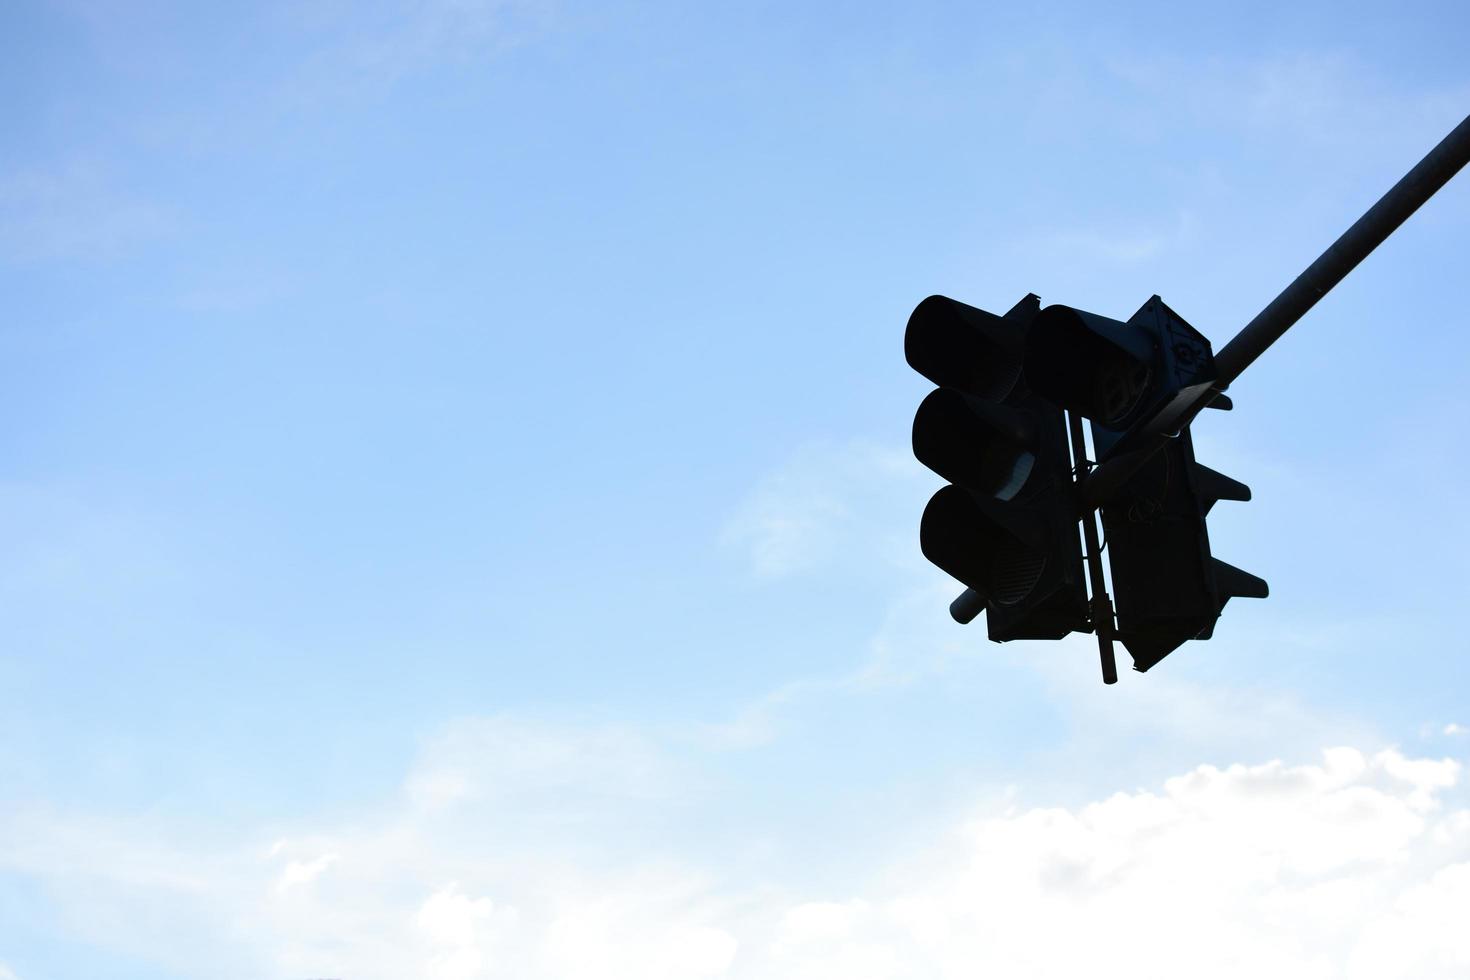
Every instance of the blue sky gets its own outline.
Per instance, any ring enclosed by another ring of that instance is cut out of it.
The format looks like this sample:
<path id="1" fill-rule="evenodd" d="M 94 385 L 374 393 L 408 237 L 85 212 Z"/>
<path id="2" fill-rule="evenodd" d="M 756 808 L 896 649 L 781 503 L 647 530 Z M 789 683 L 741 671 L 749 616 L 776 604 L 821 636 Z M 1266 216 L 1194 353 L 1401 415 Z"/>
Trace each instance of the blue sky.
<path id="1" fill-rule="evenodd" d="M 1269 580 L 1271 599 L 1232 602 L 1213 639 L 1104 689 L 1089 638 L 995 646 L 945 614 L 956 587 L 918 554 L 918 515 L 939 481 L 910 458 L 907 429 L 928 385 L 903 364 L 902 328 L 913 305 L 936 291 L 1000 313 L 1026 293 L 1124 318 L 1155 292 L 1221 346 L 1470 108 L 1461 5 L 984 5 L 588 4 L 573 0 L 214 4 L 11 3 L 0 15 L 0 296 L 0 784 L 0 978 L 838 977 L 1058 976 L 1083 947 L 1135 962 L 1134 975 L 1236 975 L 1222 944 L 1267 976 L 1462 976 L 1470 954 L 1446 910 L 1470 911 L 1470 820 L 1462 790 L 1470 677 L 1461 623 L 1470 573 L 1464 444 L 1470 340 L 1461 287 L 1470 235 L 1470 184 L 1455 180 L 1233 386 L 1236 408 L 1194 426 L 1200 460 L 1253 486 L 1255 501 L 1217 507 L 1210 524 L 1216 554 Z M 1168 924 L 1146 950 L 1124 909 Z"/>

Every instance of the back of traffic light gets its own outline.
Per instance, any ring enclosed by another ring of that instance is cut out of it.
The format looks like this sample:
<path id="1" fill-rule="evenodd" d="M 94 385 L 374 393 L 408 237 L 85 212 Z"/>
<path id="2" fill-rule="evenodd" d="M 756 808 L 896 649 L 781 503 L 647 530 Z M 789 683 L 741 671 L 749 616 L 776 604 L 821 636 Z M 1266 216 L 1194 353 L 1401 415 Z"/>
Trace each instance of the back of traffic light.
<path id="1" fill-rule="evenodd" d="M 1036 296 L 1028 295 L 1001 317 L 937 295 L 920 302 L 909 319 L 905 336 L 905 358 L 915 370 L 940 386 L 922 401 L 914 421 L 912 439 L 915 457 L 950 482 L 932 497 L 921 520 L 921 548 L 928 559 L 968 587 L 950 608 L 957 621 L 967 622 L 984 609 L 991 640 L 1055 639 L 1090 628 L 1076 513 L 1076 501 L 1063 412 L 1029 390 L 1021 374 L 1026 332 L 1041 308 Z"/>
<path id="2" fill-rule="evenodd" d="M 1188 426 L 1203 407 L 1231 408 L 1223 390 L 1470 160 L 1470 116 L 1466 118 L 1219 351 L 1156 297 L 1126 323 L 1062 306 L 1038 312 L 1032 295 L 1002 318 L 936 296 L 924 301 L 911 317 L 905 345 L 909 363 L 936 383 L 970 397 L 940 397 L 915 419 L 915 450 L 922 461 L 953 480 L 926 507 L 920 542 L 927 557 L 970 587 L 950 608 L 961 623 L 986 610 L 992 639 L 1051 636 L 1092 628 L 1099 635 L 1106 681 L 1111 682 L 1113 617 L 1103 579 L 1092 509 L 1101 508 L 1118 602 L 1116 630 L 1143 671 L 1190 638 L 1209 639 L 1224 604 L 1234 596 L 1265 597 L 1267 583 L 1211 556 L 1205 517 L 1218 499 L 1249 500 L 1249 488 L 1196 462 Z M 1087 538 L 1087 571 L 1093 588 L 1091 621 L 1084 614 L 1075 528 L 1079 518 Z M 1065 410 L 1075 468 L 1061 481 L 1054 434 Z M 1083 417 L 1090 419 L 1097 464 L 1085 460 Z M 1060 500 L 1070 504 L 1070 533 L 1062 528 Z"/>
<path id="3" fill-rule="evenodd" d="M 1211 556 L 1206 517 L 1217 500 L 1250 500 L 1249 487 L 1195 462 L 1190 431 L 1186 427 L 1177 438 L 1150 459 L 1100 511 L 1111 568 L 1118 637 L 1133 657 L 1135 669 L 1145 671 L 1189 639 L 1209 639 L 1225 603 L 1232 597 L 1267 597 L 1267 582 Z"/>
<path id="4" fill-rule="evenodd" d="M 1210 342 L 1155 295 L 1126 323 L 1060 305 L 1042 310 L 1029 333 L 1024 358 L 1024 377 L 1044 397 L 1091 420 L 1093 446 L 1100 462 L 1136 451 L 1154 436 L 1165 433 L 1172 438 L 1099 502 L 1117 615 L 1116 634 L 1132 656 L 1136 670 L 1145 671 L 1189 639 L 1208 639 L 1226 602 L 1233 597 L 1266 597 L 1266 582 L 1212 557 L 1205 518 L 1217 500 L 1250 500 L 1250 488 L 1196 462 L 1184 409 L 1218 384 Z M 1212 407 L 1229 408 L 1229 400 L 1216 394 Z"/>

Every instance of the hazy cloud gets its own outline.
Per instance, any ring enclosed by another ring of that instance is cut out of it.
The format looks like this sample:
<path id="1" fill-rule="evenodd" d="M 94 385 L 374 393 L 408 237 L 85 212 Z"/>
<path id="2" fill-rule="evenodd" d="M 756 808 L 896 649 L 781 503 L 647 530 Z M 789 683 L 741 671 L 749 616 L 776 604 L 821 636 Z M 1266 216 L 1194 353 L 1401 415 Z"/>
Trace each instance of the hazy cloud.
<path id="1" fill-rule="evenodd" d="M 1364 145 L 1364 134 L 1373 133 L 1371 144 L 1394 152 L 1419 145 L 1414 135 L 1426 125 L 1437 126 L 1462 114 L 1466 91 L 1463 84 L 1407 88 L 1399 81 L 1384 77 L 1376 65 L 1344 51 L 1306 48 L 1263 57 L 1186 58 L 1170 54 L 1136 55 L 1108 62 L 1109 71 L 1152 100 L 1154 125 L 1165 125 L 1178 113 L 1247 135 L 1270 136 L 1289 134 L 1291 140 L 1280 148 L 1320 153 L 1324 142 Z"/>
<path id="2" fill-rule="evenodd" d="M 268 847 L 184 845 L 195 834 L 168 834 L 159 826 L 66 818 L 7 820 L 0 867 L 38 879 L 69 915 L 81 940 L 119 947 L 194 976 L 224 976 L 209 962 L 250 962 L 265 977 L 585 978 L 814 977 L 1049 977 L 1084 972 L 1106 957 L 1138 976 L 1238 976 L 1244 964 L 1265 975 L 1368 978 L 1461 976 L 1470 965 L 1470 942 L 1458 924 L 1470 906 L 1470 811 L 1450 804 L 1462 770 L 1458 762 L 1338 747 L 1314 764 L 1200 765 L 1149 789 L 1115 792 L 1073 807 L 982 803 L 938 834 L 928 827 L 894 851 L 860 856 L 861 884 L 839 893 L 813 891 L 799 868 L 761 886 L 734 885 L 727 857 L 671 863 L 651 849 L 614 862 L 568 862 L 562 857 L 576 830 L 533 846 L 500 836 L 485 811 L 465 812 L 458 823 L 396 802 L 355 817 L 318 820 Z M 524 749 L 543 736 L 553 757 L 586 734 L 536 728 L 519 737 Z M 469 789 L 487 796 L 495 775 L 474 775 Z"/>
<path id="3" fill-rule="evenodd" d="M 359 89 L 373 89 L 441 64 L 468 63 L 511 49 L 546 30 L 556 12 L 553 0 L 379 0 L 365 4 L 318 3 L 295 15 L 299 26 L 310 29 L 318 39 L 316 48 L 301 67 L 291 86 L 308 97 L 332 96 Z"/>
<path id="4" fill-rule="evenodd" d="M 1014 247 L 1052 262 L 1086 264 L 1127 265 L 1151 261 L 1168 251 L 1188 247 L 1196 235 L 1196 219 L 1191 212 L 1179 212 L 1173 218 L 1150 226 L 1119 229 L 1085 226 L 1064 227 L 1041 231 L 1017 241 Z"/>
<path id="5" fill-rule="evenodd" d="M 534 807 L 544 821 L 602 808 L 615 799 L 654 799 L 666 794 L 675 774 L 654 740 L 633 728 L 616 725 L 559 725 L 511 717 L 466 718 L 450 724 L 428 740 L 405 786 L 409 798 L 416 806 L 432 811 L 454 806 L 472 805 L 519 810 Z"/>
<path id="6" fill-rule="evenodd" d="M 164 207 L 119 188 L 94 166 L 73 165 L 59 169 L 19 171 L 0 176 L 0 257 L 22 261 L 117 257 L 141 245 L 173 234 L 178 228 L 178 218 Z"/>
<path id="7" fill-rule="evenodd" d="M 899 545 L 892 531 L 901 524 L 906 532 L 915 530 L 925 497 L 925 487 L 935 482 L 906 451 L 855 440 L 842 446 L 814 446 L 798 451 L 786 464 L 757 483 L 727 521 L 721 539 L 726 547 L 745 552 L 755 575 L 776 578 L 808 571 L 859 556 L 869 564 L 876 558 L 888 565 L 909 563 L 910 549 Z"/>

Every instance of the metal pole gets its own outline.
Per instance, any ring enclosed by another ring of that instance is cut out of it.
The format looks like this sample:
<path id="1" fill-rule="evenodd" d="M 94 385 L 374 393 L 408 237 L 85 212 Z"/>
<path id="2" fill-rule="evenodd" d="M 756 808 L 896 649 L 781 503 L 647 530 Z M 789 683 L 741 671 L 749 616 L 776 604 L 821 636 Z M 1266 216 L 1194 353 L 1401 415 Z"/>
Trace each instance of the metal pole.
<path id="1" fill-rule="evenodd" d="M 1433 149 L 1234 337 L 1215 357 L 1219 388 L 1223 389 L 1410 216 L 1470 160 L 1470 116 L 1468 116 Z"/>
<path id="2" fill-rule="evenodd" d="M 1464 166 L 1470 161 L 1470 116 L 1466 117 L 1433 149 L 1214 356 L 1217 378 L 1213 387 L 1201 390 L 1192 402 L 1173 414 L 1173 430 L 1142 434 L 1131 451 L 1101 463 L 1084 481 L 1081 497 L 1084 511 L 1099 506 L 1178 431 L 1235 379 L 1276 340 Z"/>
<path id="3" fill-rule="evenodd" d="M 1090 613 L 1094 630 L 1097 636 L 1104 684 L 1117 683 L 1118 677 L 1113 646 L 1113 608 L 1105 586 L 1095 515 L 1091 509 L 1085 509 L 1081 516 L 1090 584 Z M 1071 411 L 1067 412 L 1075 471 L 1079 480 L 1085 477 L 1089 464 L 1086 457 L 1082 417 Z"/>

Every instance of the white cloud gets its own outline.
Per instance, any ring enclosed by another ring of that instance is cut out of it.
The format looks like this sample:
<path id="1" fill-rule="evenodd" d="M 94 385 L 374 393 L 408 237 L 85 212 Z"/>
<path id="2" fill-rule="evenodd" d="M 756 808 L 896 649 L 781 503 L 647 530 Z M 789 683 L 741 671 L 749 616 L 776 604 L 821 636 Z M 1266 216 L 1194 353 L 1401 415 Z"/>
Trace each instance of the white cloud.
<path id="1" fill-rule="evenodd" d="M 742 882 L 730 857 L 714 854 L 672 863 L 652 848 L 614 860 L 566 858 L 580 828 L 534 843 L 501 835 L 483 810 L 465 810 L 457 821 L 398 801 L 348 820 L 322 820 L 269 846 L 187 846 L 194 834 L 57 816 L 6 822 L 0 868 L 39 880 L 67 911 L 78 938 L 174 967 L 186 976 L 224 976 L 204 963 L 248 963 L 259 977 L 565 978 L 572 980 L 743 978 L 1051 977 L 1121 969 L 1136 977 L 1268 975 L 1302 977 L 1458 977 L 1470 968 L 1470 943 L 1460 925 L 1470 908 L 1470 812 L 1451 803 L 1462 769 L 1457 762 L 1338 747 L 1313 764 L 1201 765 L 1145 790 L 1117 791 L 1071 807 L 978 804 L 946 827 L 915 829 L 906 848 L 852 854 L 855 885 L 816 888 L 796 865 L 773 881 Z M 551 758 L 588 739 L 573 732 L 548 750 Z M 481 773 L 469 777 L 480 798 L 491 795 Z"/>
<path id="2" fill-rule="evenodd" d="M 1467 734 L 1470 730 L 1464 726 L 1457 723 L 1452 722 L 1445 725 L 1442 730 L 1442 734 L 1446 736 L 1453 736 Z"/>
<path id="3" fill-rule="evenodd" d="M 279 878 L 276 886 L 278 892 L 285 892 L 293 888 L 309 885 L 341 857 L 335 853 L 328 853 L 306 861 L 292 861 L 288 863 Z"/>
<path id="4" fill-rule="evenodd" d="M 419 931 L 434 948 L 428 966 L 427 976 L 447 980 L 465 980 L 484 975 L 492 967 L 497 928 L 509 928 L 515 926 L 517 917 L 514 910 L 500 910 L 490 898 L 471 898 L 461 893 L 456 883 L 452 883 L 430 896 L 417 911 L 415 921 Z"/>
<path id="5" fill-rule="evenodd" d="M 1461 878 L 1470 867 L 1470 834 L 1433 835 L 1446 822 L 1431 815 L 1414 793 L 1440 785 L 1454 763 L 1406 760 L 1392 752 L 1367 757 L 1353 749 L 1337 749 L 1319 765 L 1203 766 L 1166 782 L 1160 791 L 1121 793 L 1073 809 L 1035 808 L 976 815 L 916 859 L 900 864 L 860 898 L 800 907 L 787 914 L 782 942 L 771 949 L 776 976 L 1066 976 L 1125 963 L 1128 976 L 1237 976 L 1244 968 L 1268 976 L 1453 976 L 1462 967 L 1460 929 L 1436 927 L 1446 915 L 1441 899 L 1462 915 Z M 1398 957 L 1387 961 L 1375 951 L 1398 946 Z"/>

